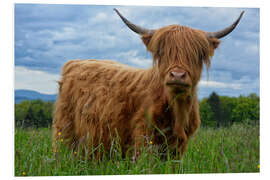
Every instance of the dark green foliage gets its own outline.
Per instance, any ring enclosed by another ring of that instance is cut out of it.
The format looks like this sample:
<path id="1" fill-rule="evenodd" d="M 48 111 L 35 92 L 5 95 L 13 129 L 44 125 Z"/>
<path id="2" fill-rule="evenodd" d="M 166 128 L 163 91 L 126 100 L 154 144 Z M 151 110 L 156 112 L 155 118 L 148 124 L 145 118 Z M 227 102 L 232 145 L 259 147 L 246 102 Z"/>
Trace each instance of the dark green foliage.
<path id="1" fill-rule="evenodd" d="M 34 121 L 37 119 L 35 119 L 34 114 L 32 108 L 32 106 L 30 106 L 26 114 L 25 119 L 25 121 L 21 124 L 25 127 L 30 127 L 35 125 L 36 124 L 38 123 Z"/>
<path id="2" fill-rule="evenodd" d="M 222 114 L 222 109 L 219 97 L 214 91 L 210 96 L 207 101 L 211 108 L 211 110 L 213 113 L 213 120 L 214 118 L 217 122 L 217 127 L 219 127 L 223 125 L 224 125 L 224 121 L 222 116 L 223 112 Z"/>
<path id="3" fill-rule="evenodd" d="M 236 123 L 241 123 L 246 122 L 254 124 L 259 124 L 260 115 L 260 99 L 257 95 L 253 93 L 248 96 L 240 96 L 237 98 L 235 97 L 219 96 L 215 93 L 212 93 L 209 98 L 205 98 L 200 101 L 200 117 L 202 122 L 202 126 L 215 127 L 221 127 L 230 126 Z"/>
<path id="4" fill-rule="evenodd" d="M 236 123 L 240 123 L 245 122 L 258 124 L 259 122 L 260 106 L 259 108 L 260 98 L 255 94 L 251 94 L 248 96 L 231 97 L 223 96 L 219 96 L 214 92 L 208 97 L 210 98 L 205 98 L 200 101 L 200 117 L 202 122 L 202 126 L 213 127 L 221 127 L 230 126 Z M 21 127 L 26 128 L 33 127 L 37 128 L 44 127 L 50 127 L 52 123 L 53 102 L 47 102 L 39 100 L 35 100 L 31 101 L 24 101 L 19 104 L 15 104 L 15 123 L 16 127 Z"/>
<path id="5" fill-rule="evenodd" d="M 251 95 L 247 97 L 240 96 L 237 100 L 237 103 L 235 108 L 233 109 L 232 118 L 234 122 L 239 122 L 239 119 L 245 121 L 249 122 L 254 121 L 259 122 L 259 98 L 252 95 Z"/>
<path id="6" fill-rule="evenodd" d="M 220 96 L 221 105 L 222 109 L 222 117 L 224 120 L 224 126 L 228 126 L 233 124 L 234 122 L 232 118 L 233 112 L 233 108 L 234 110 L 237 104 L 237 99 L 239 99 L 234 97 Z"/>
<path id="7" fill-rule="evenodd" d="M 215 121 L 213 115 L 214 117 L 214 114 L 211 108 L 211 107 L 207 101 L 207 98 L 204 98 L 200 103 L 200 116 L 202 123 L 203 126 L 212 127 L 216 127 L 217 125 L 217 121 Z"/>
<path id="8" fill-rule="evenodd" d="M 47 127 L 51 126 L 52 122 L 53 103 L 51 102 L 47 102 L 39 100 L 35 100 L 31 101 L 24 101 L 19 104 L 15 104 L 15 126 L 17 127 L 21 127 L 26 128 L 33 127 L 38 128 L 43 127 Z"/>

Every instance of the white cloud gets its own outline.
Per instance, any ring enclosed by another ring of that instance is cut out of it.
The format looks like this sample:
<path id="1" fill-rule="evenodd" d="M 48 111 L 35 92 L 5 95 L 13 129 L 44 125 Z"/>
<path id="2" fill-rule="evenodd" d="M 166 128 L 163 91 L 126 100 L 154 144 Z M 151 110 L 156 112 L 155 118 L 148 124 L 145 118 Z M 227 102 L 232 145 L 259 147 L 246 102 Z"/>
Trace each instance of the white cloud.
<path id="1" fill-rule="evenodd" d="M 128 59 L 128 63 L 129 62 L 139 67 L 146 68 L 146 67 L 150 67 L 152 64 L 152 60 L 150 59 L 136 57 L 132 57 Z"/>
<path id="2" fill-rule="evenodd" d="M 58 88 L 57 82 L 60 78 L 60 76 L 55 74 L 51 74 L 46 72 L 35 70 L 31 70 L 27 68 L 19 66 L 15 66 L 15 89 L 21 89 L 34 90 L 42 93 L 49 94 L 56 94 L 57 92 L 57 86 Z"/>
<path id="3" fill-rule="evenodd" d="M 206 87 L 221 88 L 229 88 L 233 89 L 238 90 L 242 88 L 242 84 L 236 83 L 228 83 L 213 81 L 208 81 L 202 80 L 199 82 L 199 86 L 202 87 Z"/>
<path id="4" fill-rule="evenodd" d="M 253 55 L 254 53 L 255 55 L 259 54 L 259 48 L 257 44 L 251 44 L 247 46 L 246 49 L 246 53 L 249 53 Z"/>
<path id="5" fill-rule="evenodd" d="M 100 12 L 93 18 L 92 22 L 99 22 L 107 20 L 108 17 L 106 13 L 102 12 Z"/>
<path id="6" fill-rule="evenodd" d="M 235 49 L 236 48 L 238 49 L 243 48 L 248 55 L 258 55 L 259 53 L 259 43 L 257 39 L 257 41 L 243 40 L 234 40 Z"/>
<path id="7" fill-rule="evenodd" d="M 56 40 L 70 40 L 74 39 L 78 37 L 78 35 L 80 35 L 74 28 L 70 27 L 65 27 L 61 29 L 60 30 L 52 32 L 53 38 L 51 39 Z"/>
<path id="8" fill-rule="evenodd" d="M 120 62 L 122 62 L 126 64 L 130 64 L 136 66 L 134 67 L 148 68 L 152 66 L 152 60 L 151 58 L 147 58 L 139 56 L 138 55 L 138 51 L 136 50 L 132 50 L 127 52 L 121 53 L 120 52 L 118 56 L 122 59 L 124 60 Z"/>
<path id="9" fill-rule="evenodd" d="M 110 6 L 96 8 L 95 6 L 67 6 L 41 5 L 37 7 L 33 6 L 16 6 L 15 50 L 15 65 L 44 70 L 51 72 L 58 72 L 66 60 L 71 59 L 108 59 L 117 61 L 134 67 L 147 68 L 152 66 L 152 58 L 150 53 L 146 53 L 145 47 L 141 41 L 140 36 L 131 31 L 121 20 L 118 15 L 114 12 Z M 254 76 L 259 76 L 259 54 L 260 50 L 259 37 L 259 13 L 258 9 L 246 9 L 246 12 L 237 29 L 223 40 L 213 59 L 209 74 L 212 81 L 201 81 L 200 86 L 204 89 L 213 88 L 222 91 L 226 91 L 233 90 L 236 95 L 244 89 L 248 89 L 257 91 L 259 86 L 259 81 L 253 82 Z M 239 15 L 242 8 L 212 8 L 140 6 L 115 6 L 124 16 L 132 22 L 146 28 L 158 28 L 165 25 L 177 23 L 205 30 L 213 31 L 218 30 L 232 23 Z M 53 79 L 55 75 L 38 71 L 43 73 L 37 75 L 37 71 L 30 70 L 24 71 L 20 68 L 16 68 L 16 74 L 22 73 L 16 76 L 16 88 L 23 88 L 39 90 L 45 92 L 56 93 L 56 88 L 53 89 L 46 86 L 54 87 L 58 85 L 54 80 L 45 83 L 43 79 Z M 244 74 L 248 78 L 241 79 Z M 44 76 L 44 78 L 39 78 L 37 76 Z M 25 80 L 19 76 L 26 77 Z"/>
<path id="10" fill-rule="evenodd" d="M 242 32 L 242 34 L 246 39 L 259 40 L 260 35 L 258 31 L 247 31 L 249 30 Z"/>

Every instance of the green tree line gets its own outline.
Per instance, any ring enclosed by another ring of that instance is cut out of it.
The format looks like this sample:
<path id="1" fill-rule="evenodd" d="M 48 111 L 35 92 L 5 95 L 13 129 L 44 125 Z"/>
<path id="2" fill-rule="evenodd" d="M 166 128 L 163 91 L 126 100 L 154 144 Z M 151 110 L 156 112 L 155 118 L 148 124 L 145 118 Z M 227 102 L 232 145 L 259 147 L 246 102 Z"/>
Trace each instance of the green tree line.
<path id="1" fill-rule="evenodd" d="M 214 92 L 207 98 L 205 98 L 200 101 L 200 117 L 202 122 L 202 126 L 213 127 L 219 127 L 230 126 L 235 123 L 259 123 L 259 115 L 260 109 L 259 105 L 260 103 L 260 99 L 257 95 L 253 93 L 247 96 L 232 97 L 224 96 L 220 96 Z M 53 107 L 54 103 L 49 101 L 34 100 L 30 101 L 26 100 L 21 102 L 20 104 L 15 104 L 15 127 L 21 127 L 25 128 L 32 127 L 36 128 L 45 127 L 49 127 L 52 125 L 52 121 Z"/>
<path id="2" fill-rule="evenodd" d="M 38 128 L 43 127 L 47 127 L 51 126 L 52 122 L 53 105 L 54 103 L 49 101 L 35 100 L 27 100 L 23 101 L 19 104 L 15 104 L 15 126 L 17 127 L 21 127 L 25 128 L 32 127 Z"/>
<path id="3" fill-rule="evenodd" d="M 259 124 L 260 114 L 260 99 L 257 94 L 253 93 L 247 96 L 232 97 L 224 96 L 220 96 L 214 92 L 207 98 L 205 98 L 200 101 L 200 117 L 202 122 L 202 126 L 215 127 L 219 127 L 230 126 L 235 123 L 251 123 L 255 124 L 255 123 Z"/>

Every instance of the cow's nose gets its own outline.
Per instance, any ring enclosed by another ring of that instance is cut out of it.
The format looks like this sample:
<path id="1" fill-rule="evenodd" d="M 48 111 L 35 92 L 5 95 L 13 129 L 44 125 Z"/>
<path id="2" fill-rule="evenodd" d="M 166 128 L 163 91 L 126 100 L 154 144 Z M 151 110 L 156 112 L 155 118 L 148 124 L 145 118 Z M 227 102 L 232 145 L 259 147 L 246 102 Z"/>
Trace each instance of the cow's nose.
<path id="1" fill-rule="evenodd" d="M 171 71 L 170 74 L 171 78 L 179 80 L 181 80 L 185 79 L 187 72 L 183 71 L 181 72 Z"/>

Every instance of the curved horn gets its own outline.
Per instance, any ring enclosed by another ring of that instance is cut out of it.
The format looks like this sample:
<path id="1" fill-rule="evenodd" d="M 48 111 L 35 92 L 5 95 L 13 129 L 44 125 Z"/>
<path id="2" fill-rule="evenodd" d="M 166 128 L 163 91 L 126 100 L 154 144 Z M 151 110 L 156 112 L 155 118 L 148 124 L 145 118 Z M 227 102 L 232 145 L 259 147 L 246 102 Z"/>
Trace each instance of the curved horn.
<path id="1" fill-rule="evenodd" d="M 119 11 L 115 8 L 114 7 L 114 11 L 116 11 L 116 12 L 120 17 L 125 24 L 133 31 L 136 33 L 137 33 L 141 35 L 148 34 L 153 34 L 155 31 L 154 30 L 146 29 L 132 23 L 126 19 L 126 18 L 121 15 Z"/>
<path id="2" fill-rule="evenodd" d="M 207 36 L 211 38 L 217 38 L 219 39 L 227 35 L 232 32 L 239 22 L 242 17 L 244 13 L 244 11 L 242 11 L 240 15 L 236 21 L 230 26 L 220 31 L 214 32 L 207 32 Z"/>

